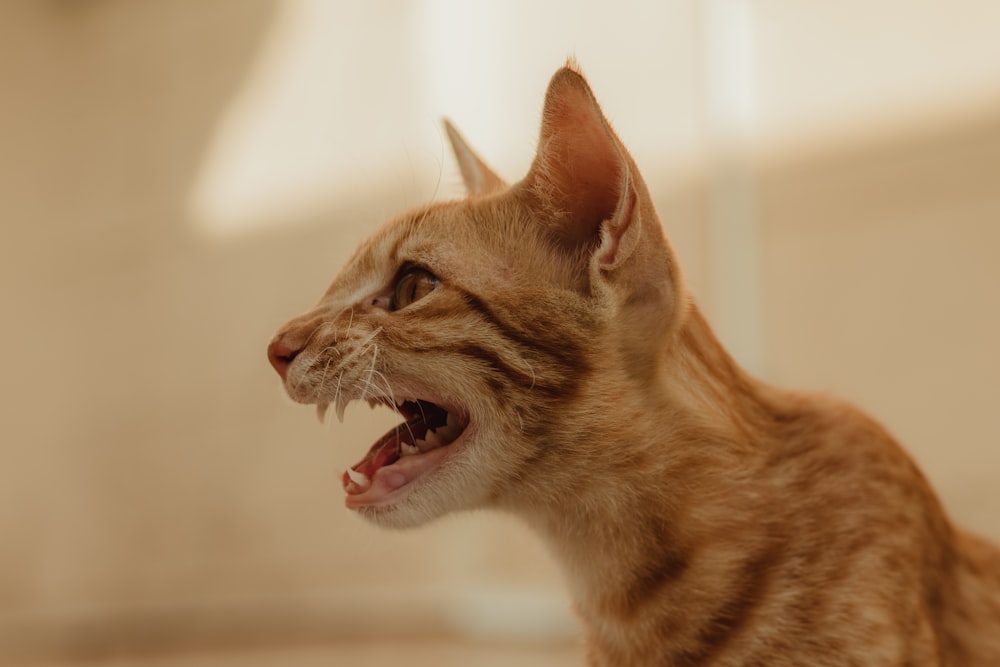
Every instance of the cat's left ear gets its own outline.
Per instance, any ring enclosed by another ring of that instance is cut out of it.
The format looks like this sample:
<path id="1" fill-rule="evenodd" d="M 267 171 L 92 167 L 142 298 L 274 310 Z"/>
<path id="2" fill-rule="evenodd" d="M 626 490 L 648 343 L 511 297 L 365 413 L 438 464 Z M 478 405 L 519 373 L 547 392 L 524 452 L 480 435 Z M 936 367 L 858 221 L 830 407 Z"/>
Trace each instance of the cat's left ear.
<path id="1" fill-rule="evenodd" d="M 461 171 L 462 177 L 469 195 L 474 196 L 494 193 L 505 189 L 507 185 L 476 153 L 468 144 L 452 123 L 447 119 L 443 119 L 444 126 Z"/>
<path id="2" fill-rule="evenodd" d="M 602 269 L 613 269 L 630 255 L 638 243 L 640 224 L 633 224 L 638 213 L 634 168 L 631 159 L 605 118 L 586 80 L 574 67 L 568 66 L 558 71 L 551 80 L 545 100 L 537 155 L 524 182 L 544 209 L 555 236 L 568 246 L 596 248 L 593 255 Z"/>

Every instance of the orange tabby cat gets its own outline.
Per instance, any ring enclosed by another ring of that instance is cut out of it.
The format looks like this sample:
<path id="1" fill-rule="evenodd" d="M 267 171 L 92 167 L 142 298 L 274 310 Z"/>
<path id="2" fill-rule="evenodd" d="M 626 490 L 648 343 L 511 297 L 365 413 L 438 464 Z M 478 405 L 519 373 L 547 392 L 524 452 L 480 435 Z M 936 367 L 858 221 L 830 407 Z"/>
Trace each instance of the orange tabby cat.
<path id="1" fill-rule="evenodd" d="M 556 73 L 547 92 L 537 155 L 525 179 L 508 187 L 447 126 L 470 196 L 466 200 L 433 204 L 389 223 L 362 245 L 315 308 L 285 325 L 270 344 L 269 357 L 294 400 L 342 410 L 353 399 L 396 408 L 406 422 L 380 439 L 343 477 L 347 506 L 384 527 L 415 526 L 453 510 L 493 506 L 520 515 L 543 536 L 563 565 L 586 632 L 591 665 L 762 665 L 1000 665 L 1000 551 L 950 525 L 926 480 L 889 434 L 862 411 L 827 397 L 791 394 L 752 379 L 729 358 L 693 303 L 638 169 L 604 118 L 581 73 L 569 66 Z"/>

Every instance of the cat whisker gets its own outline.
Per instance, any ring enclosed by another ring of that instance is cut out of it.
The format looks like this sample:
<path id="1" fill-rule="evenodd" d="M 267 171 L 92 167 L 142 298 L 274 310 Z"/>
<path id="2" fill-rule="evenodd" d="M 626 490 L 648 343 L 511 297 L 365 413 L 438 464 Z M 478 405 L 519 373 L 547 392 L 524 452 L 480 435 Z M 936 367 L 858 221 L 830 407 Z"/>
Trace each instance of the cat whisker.
<path id="1" fill-rule="evenodd" d="M 343 410 L 341 407 L 341 386 L 343 378 L 343 372 L 337 375 L 337 382 L 332 402 L 335 404 L 339 421 L 342 423 L 343 419 L 344 409 L 346 409 L 346 403 Z"/>
<path id="2" fill-rule="evenodd" d="M 344 357 L 341 361 L 341 370 L 338 376 L 337 397 L 338 409 L 343 401 L 341 389 L 341 385 L 344 374 L 356 361 L 371 352 L 371 361 L 367 365 L 367 371 L 363 371 L 364 375 L 363 379 L 354 383 L 359 400 L 369 400 L 371 395 L 378 396 L 386 393 L 375 385 L 373 379 L 377 372 L 378 345 L 372 342 L 382 330 L 380 326 L 370 333 L 365 339 L 360 342 L 355 350 Z M 350 397 L 347 402 L 351 401 Z"/>
<path id="3" fill-rule="evenodd" d="M 316 355 L 309 363 L 299 382 L 295 387 L 296 389 L 300 387 L 307 377 L 311 376 L 311 371 L 320 360 L 325 353 L 334 346 L 327 346 Z M 320 333 L 334 327 L 329 323 L 322 323 L 313 328 L 299 349 L 305 350 L 309 345 Z"/>
<path id="4" fill-rule="evenodd" d="M 424 421 L 428 421 L 422 404 L 418 400 L 417 405 L 417 406 L 420 411 L 422 419 L 424 419 Z"/>
<path id="5" fill-rule="evenodd" d="M 341 357 L 340 362 L 340 367 L 345 370 L 351 366 L 358 358 L 366 355 L 371 348 L 372 340 L 383 330 L 380 326 L 372 332 L 363 340 L 356 344 L 356 348 L 345 355 L 338 352 Z"/>
<path id="6" fill-rule="evenodd" d="M 362 394 L 362 398 L 366 398 L 372 386 L 372 379 L 377 361 L 379 349 L 377 345 L 372 345 L 371 363 L 370 362 L 365 380 L 365 385 Z"/>
<path id="7" fill-rule="evenodd" d="M 354 308 L 351 306 L 349 320 L 347 325 L 346 330 L 344 335 L 345 339 L 349 337 L 353 323 L 354 313 Z"/>
<path id="8" fill-rule="evenodd" d="M 377 370 L 373 372 L 373 379 L 379 383 L 373 385 L 377 389 L 382 400 L 377 402 L 383 403 L 389 407 L 395 412 L 400 413 L 392 386 L 382 372 Z"/>
<path id="9" fill-rule="evenodd" d="M 333 362 L 333 358 L 331 355 L 324 366 L 323 371 L 318 382 L 318 385 L 321 389 L 326 383 L 326 378 L 329 371 L 330 366 Z M 327 349 L 331 348 L 325 348 L 324 353 Z"/>
<path id="10" fill-rule="evenodd" d="M 335 403 L 335 409 L 339 422 L 343 423 L 346 408 L 350 401 L 350 399 L 348 399 L 342 394 L 340 394 L 337 399 Z"/>
<path id="11" fill-rule="evenodd" d="M 323 322 L 316 326 L 310 333 L 307 337 L 302 347 L 304 348 L 308 346 L 316 336 L 318 334 L 322 331 L 326 329 L 332 328 L 335 326 L 329 322 Z"/>

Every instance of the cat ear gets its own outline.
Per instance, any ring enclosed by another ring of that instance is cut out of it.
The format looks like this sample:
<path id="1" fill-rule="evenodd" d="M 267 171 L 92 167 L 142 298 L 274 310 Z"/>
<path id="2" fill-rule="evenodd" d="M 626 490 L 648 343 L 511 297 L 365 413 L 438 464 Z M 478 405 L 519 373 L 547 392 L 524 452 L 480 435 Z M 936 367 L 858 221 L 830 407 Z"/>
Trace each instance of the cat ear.
<path id="1" fill-rule="evenodd" d="M 605 119 L 587 82 L 575 68 L 567 66 L 557 72 L 551 80 L 544 103 L 541 132 L 537 154 L 524 184 L 530 188 L 545 210 L 556 237 L 571 247 L 596 247 L 595 256 L 603 269 L 613 268 L 630 255 L 638 240 L 640 224 L 633 224 L 637 199 L 631 159 Z"/>
<path id="2" fill-rule="evenodd" d="M 455 127 L 448 119 L 443 119 L 443 123 L 461 172 L 468 194 L 472 196 L 494 193 L 506 188 L 507 184 L 489 168 L 487 164 L 475 153 Z"/>

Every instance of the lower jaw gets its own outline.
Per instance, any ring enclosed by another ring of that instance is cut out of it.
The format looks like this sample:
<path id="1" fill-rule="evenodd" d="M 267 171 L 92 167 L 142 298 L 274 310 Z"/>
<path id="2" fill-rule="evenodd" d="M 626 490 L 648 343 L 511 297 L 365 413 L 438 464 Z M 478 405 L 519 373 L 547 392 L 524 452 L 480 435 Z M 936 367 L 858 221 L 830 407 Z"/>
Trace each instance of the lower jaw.
<path id="1" fill-rule="evenodd" d="M 393 505 L 402 500 L 427 477 L 434 474 L 448 454 L 454 443 L 422 454 L 403 457 L 391 465 L 378 469 L 370 480 L 370 486 L 359 493 L 347 493 L 345 500 L 346 508 L 357 510 L 368 507 L 385 507 Z M 348 488 L 345 472 L 345 490 Z"/>

